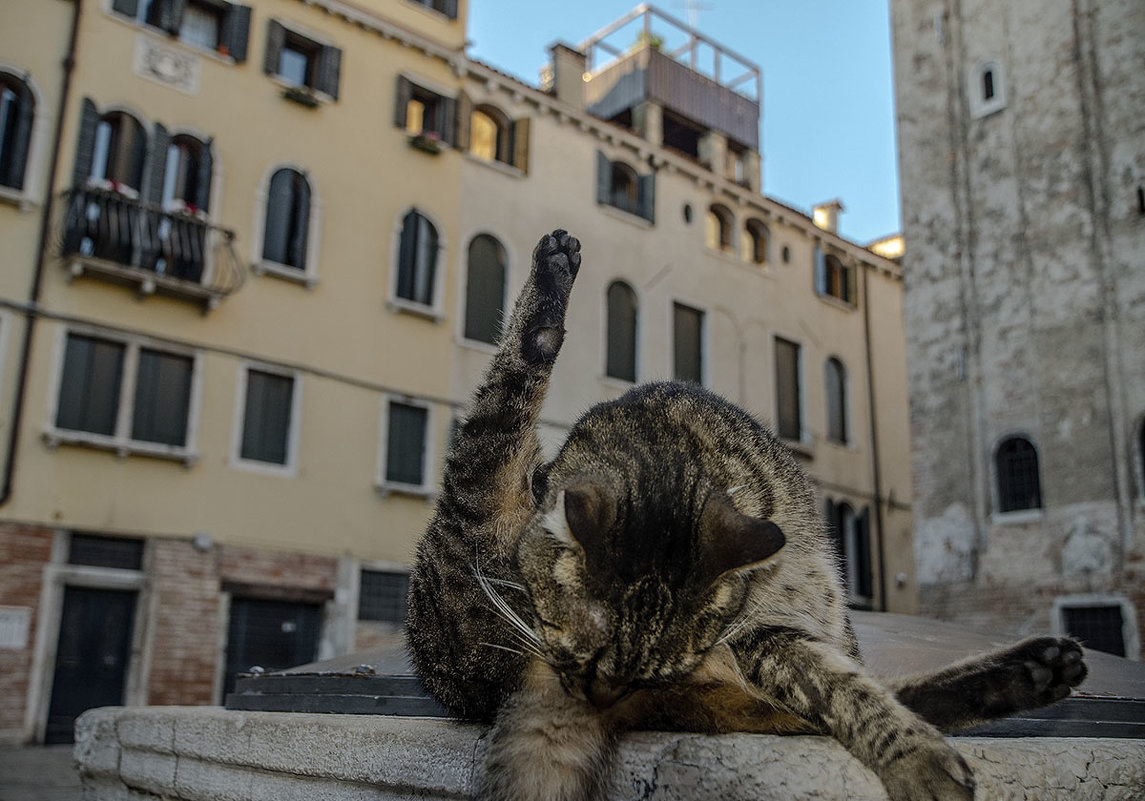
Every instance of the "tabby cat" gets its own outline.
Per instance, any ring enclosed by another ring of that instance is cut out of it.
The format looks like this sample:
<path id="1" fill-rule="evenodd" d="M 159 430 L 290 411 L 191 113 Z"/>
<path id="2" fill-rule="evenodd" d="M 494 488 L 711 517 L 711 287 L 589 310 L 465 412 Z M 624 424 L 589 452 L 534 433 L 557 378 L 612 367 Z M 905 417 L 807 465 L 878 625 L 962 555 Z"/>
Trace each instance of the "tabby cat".
<path id="1" fill-rule="evenodd" d="M 892 801 L 972 799 L 975 785 L 971 770 L 939 732 L 1045 704 L 1066 696 L 1086 675 L 1080 647 L 1070 639 L 1038 637 L 930 674 L 884 684 L 865 673 L 847 615 L 835 558 L 808 480 L 783 446 L 747 413 L 699 387 L 675 383 L 647 384 L 591 409 L 575 424 L 555 459 L 543 464 L 535 428 L 554 361 L 563 342 L 566 307 L 580 264 L 580 243 L 562 230 L 540 239 L 530 272 L 503 338 L 450 453 L 434 518 L 420 544 L 410 584 L 408 638 L 415 664 L 428 690 L 456 716 L 492 722 L 478 796 L 485 801 L 585 801 L 604 797 L 619 734 L 632 728 L 830 734 L 882 780 Z"/>

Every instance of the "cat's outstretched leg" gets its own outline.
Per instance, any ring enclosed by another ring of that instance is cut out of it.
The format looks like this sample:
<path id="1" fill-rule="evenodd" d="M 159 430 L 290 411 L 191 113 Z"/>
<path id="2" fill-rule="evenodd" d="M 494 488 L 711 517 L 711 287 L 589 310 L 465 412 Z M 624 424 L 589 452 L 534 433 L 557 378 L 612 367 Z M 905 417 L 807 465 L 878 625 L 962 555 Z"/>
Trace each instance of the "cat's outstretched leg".
<path id="1" fill-rule="evenodd" d="M 408 641 L 413 660 L 427 689 L 456 716 L 489 719 L 524 670 L 528 645 L 507 621 L 514 605 L 524 600 L 519 586 L 513 585 L 509 562 L 522 527 L 533 513 L 529 479 L 541 460 L 535 427 L 554 361 L 562 343 L 569 295 L 580 264 L 580 243 L 562 230 L 542 237 L 534 251 L 531 273 L 517 301 L 496 353 L 457 433 L 445 468 L 435 514 L 421 542 L 410 579 Z M 506 605 L 498 611 L 488 591 L 504 594 Z"/>
<path id="2" fill-rule="evenodd" d="M 1081 646 L 1070 638 L 1043 636 L 1028 638 L 1010 647 L 959 662 L 936 672 L 887 681 L 902 703 L 943 731 L 950 731 L 1017 712 L 1047 705 L 1065 697 L 1084 680 L 1087 673 Z"/>
<path id="3" fill-rule="evenodd" d="M 762 627 L 737 636 L 730 644 L 744 677 L 768 700 L 840 741 L 853 755 L 880 777 L 891 801 L 972 801 L 975 785 L 972 773 L 961 756 L 944 740 L 939 732 L 896 700 L 891 692 L 866 674 L 858 663 L 835 649 L 795 629 Z"/>
<path id="4" fill-rule="evenodd" d="M 561 688 L 558 676 L 546 665 L 537 661 L 530 669 L 522 688 L 511 696 L 499 711 L 495 722 L 489 733 L 483 773 L 476 797 L 480 801 L 596 801 L 603 798 L 615 753 L 616 735 L 604 716 L 586 701 L 571 697 Z"/>

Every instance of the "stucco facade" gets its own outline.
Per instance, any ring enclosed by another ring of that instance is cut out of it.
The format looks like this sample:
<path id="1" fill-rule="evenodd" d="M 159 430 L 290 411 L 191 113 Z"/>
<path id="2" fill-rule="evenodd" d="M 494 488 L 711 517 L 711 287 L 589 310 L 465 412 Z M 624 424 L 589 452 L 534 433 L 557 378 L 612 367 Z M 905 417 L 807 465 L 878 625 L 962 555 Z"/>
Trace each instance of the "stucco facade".
<path id="1" fill-rule="evenodd" d="M 466 2 L 263 0 L 249 4 L 120 0 L 11 0 L 11 14 L 29 22 L 0 30 L 0 78 L 35 88 L 35 120 L 22 191 L 0 191 L 4 269 L 0 275 L 0 422 L 7 482 L 0 506 L 0 676 L 0 736 L 14 741 L 66 737 L 73 714 L 86 703 L 218 703 L 234 669 L 330 656 L 397 636 L 403 576 L 431 507 L 450 431 L 494 348 L 468 328 L 474 239 L 503 255 L 499 294 L 502 307 L 524 282 L 532 245 L 543 231 L 565 226 L 584 240 L 585 264 L 570 311 L 569 334 L 544 414 L 546 442 L 555 444 L 583 409 L 641 380 L 674 376 L 674 303 L 699 321 L 694 358 L 699 380 L 769 420 L 777 417 L 776 337 L 796 352 L 792 443 L 862 554 L 852 572 L 856 604 L 904 612 L 915 607 L 899 267 L 759 193 L 759 147 L 706 135 L 693 155 L 671 151 L 658 138 L 660 111 L 646 104 L 628 121 L 594 117 L 559 59 L 581 57 L 575 48 L 558 48 L 554 88 L 527 86 L 465 56 Z M 624 280 L 636 298 L 634 372 L 628 379 L 606 376 L 608 286 Z M 639 210 L 601 201 L 601 158 L 643 179 Z M 109 696 L 87 698 L 77 677 L 93 654 L 106 662 Z M 709 247 L 705 227 L 713 203 L 724 212 L 729 241 Z M 106 622 L 107 641 L 80 642 L 85 613 Z M 832 358 L 842 386 L 829 394 L 823 373 Z"/>
<path id="2" fill-rule="evenodd" d="M 1145 412 L 1145 314 L 1145 124 L 1139 111 L 1145 95 L 1145 9 L 1140 3 L 1087 0 L 1044 2 L 893 2 L 892 13 L 905 247 L 904 269 L 915 499 L 915 542 L 923 613 L 1017 632 L 1052 629 L 1095 638 L 1090 623 L 1109 627 L 1108 646 L 1138 657 L 1145 607 L 1142 423 Z M 1091 613 L 1102 619 L 1089 623 L 1074 619 Z"/>

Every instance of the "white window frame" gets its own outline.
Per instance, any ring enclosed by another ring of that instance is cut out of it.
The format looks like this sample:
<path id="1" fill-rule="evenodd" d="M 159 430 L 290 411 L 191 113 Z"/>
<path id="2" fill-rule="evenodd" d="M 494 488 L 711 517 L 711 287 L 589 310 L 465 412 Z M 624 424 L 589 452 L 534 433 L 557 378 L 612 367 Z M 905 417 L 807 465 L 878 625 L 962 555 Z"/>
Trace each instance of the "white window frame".
<path id="1" fill-rule="evenodd" d="M 414 397 L 386 393 L 382 398 L 380 415 L 379 442 L 375 487 L 383 497 L 393 494 L 409 495 L 430 498 L 436 495 L 434 480 L 436 465 L 434 457 L 436 450 L 436 424 L 434 404 Z M 387 451 L 389 435 L 390 407 L 393 402 L 426 410 L 422 481 L 419 485 L 387 480 Z"/>
<path id="2" fill-rule="evenodd" d="M 1050 621 L 1052 634 L 1059 636 L 1069 636 L 1065 626 L 1063 610 L 1067 608 L 1079 608 L 1105 606 L 1120 606 L 1122 613 L 1122 634 L 1127 659 L 1137 660 L 1141 658 L 1140 638 L 1138 634 L 1136 609 L 1128 599 L 1121 595 L 1092 593 L 1061 596 L 1055 597 L 1052 602 Z"/>
<path id="3" fill-rule="evenodd" d="M 436 217 L 422 206 L 412 205 L 403 208 L 398 215 L 392 233 L 390 271 L 388 286 L 387 305 L 390 310 L 396 312 L 404 312 L 428 318 L 436 322 L 444 320 L 446 316 L 442 308 L 442 297 L 444 290 L 445 278 L 444 273 L 449 243 L 444 228 Z M 431 290 L 432 301 L 428 305 L 397 296 L 397 287 L 400 268 L 401 242 L 404 219 L 411 211 L 415 211 L 427 220 L 436 230 L 438 244 L 434 267 L 433 286 Z"/>
<path id="4" fill-rule="evenodd" d="M 0 202 L 12 203 L 22 211 L 29 211 L 42 201 L 43 165 L 51 113 L 45 107 L 45 101 L 42 93 L 29 71 L 6 62 L 0 61 L 0 72 L 9 74 L 24 83 L 32 94 L 34 105 L 32 122 L 25 162 L 23 188 L 18 190 L 5 186 L 0 186 Z"/>
<path id="5" fill-rule="evenodd" d="M 1005 70 L 1001 61 L 997 59 L 988 59 L 979 62 L 972 68 L 967 78 L 968 82 L 970 115 L 972 119 L 979 119 L 1004 109 L 1007 105 L 1006 76 Z M 983 77 L 988 71 L 993 73 L 994 98 L 987 99 L 983 96 L 982 89 Z"/>
<path id="6" fill-rule="evenodd" d="M 53 448 L 61 444 L 83 445 L 114 452 L 121 456 L 142 455 L 179 461 L 189 466 L 199 458 L 197 443 L 202 400 L 202 353 L 193 349 L 141 336 L 120 334 L 90 326 L 72 325 L 60 328 L 55 347 L 53 375 L 48 402 L 47 417 L 42 433 L 45 442 Z M 91 337 L 121 344 L 125 347 L 114 435 L 109 436 L 90 432 L 59 428 L 56 424 L 68 338 L 72 334 Z M 154 350 L 192 359 L 186 430 L 186 445 L 175 446 L 132 439 L 130 434 L 134 416 L 134 401 L 140 349 Z"/>
<path id="7" fill-rule="evenodd" d="M 299 371 L 272 364 L 244 359 L 237 368 L 235 405 L 232 432 L 230 463 L 232 467 L 266 475 L 293 477 L 297 476 L 302 409 L 302 375 Z M 281 465 L 257 460 L 243 458 L 241 454 L 245 417 L 248 374 L 251 370 L 287 377 L 293 380 L 291 400 L 291 414 L 287 437 L 287 462 Z"/>
<path id="8" fill-rule="evenodd" d="M 313 173 L 300 165 L 288 162 L 280 162 L 272 165 L 265 171 L 255 191 L 254 215 L 251 240 L 251 264 L 256 275 L 267 275 L 301 284 L 311 289 L 319 283 L 318 265 L 321 242 L 321 222 L 324 204 L 319 195 Z M 308 235 L 305 269 L 299 269 L 263 258 L 263 252 L 271 177 L 282 169 L 291 169 L 302 175 L 309 185 L 310 195 L 310 205 L 307 237 Z"/>

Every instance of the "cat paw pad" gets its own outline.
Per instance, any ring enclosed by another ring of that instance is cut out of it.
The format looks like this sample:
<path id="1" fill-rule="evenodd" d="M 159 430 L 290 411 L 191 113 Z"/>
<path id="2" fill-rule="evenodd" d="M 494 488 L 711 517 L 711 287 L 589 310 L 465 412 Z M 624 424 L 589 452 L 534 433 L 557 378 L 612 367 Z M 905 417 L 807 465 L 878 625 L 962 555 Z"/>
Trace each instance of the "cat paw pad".
<path id="1" fill-rule="evenodd" d="M 1025 641 L 1016 646 L 1014 655 L 1024 669 L 1030 692 L 1034 695 L 1039 703 L 1046 704 L 1068 696 L 1072 688 L 1079 685 L 1088 674 L 1081 646 L 1073 639 L 1061 637 L 1036 637 Z"/>

